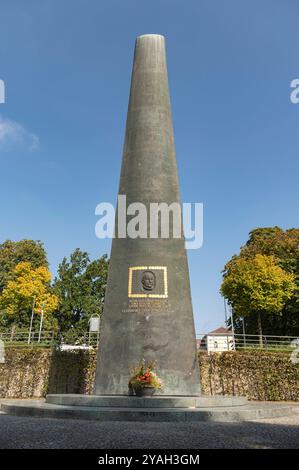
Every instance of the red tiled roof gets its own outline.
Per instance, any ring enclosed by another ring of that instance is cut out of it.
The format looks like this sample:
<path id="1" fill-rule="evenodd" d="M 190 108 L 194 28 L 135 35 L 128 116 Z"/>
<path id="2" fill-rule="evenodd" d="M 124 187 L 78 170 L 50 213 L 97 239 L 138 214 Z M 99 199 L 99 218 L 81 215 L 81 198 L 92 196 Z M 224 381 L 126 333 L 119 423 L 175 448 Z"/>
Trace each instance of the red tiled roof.
<path id="1" fill-rule="evenodd" d="M 232 330 L 231 330 L 228 328 L 220 327 L 208 333 L 207 336 L 218 335 L 225 335 L 232 334 Z"/>

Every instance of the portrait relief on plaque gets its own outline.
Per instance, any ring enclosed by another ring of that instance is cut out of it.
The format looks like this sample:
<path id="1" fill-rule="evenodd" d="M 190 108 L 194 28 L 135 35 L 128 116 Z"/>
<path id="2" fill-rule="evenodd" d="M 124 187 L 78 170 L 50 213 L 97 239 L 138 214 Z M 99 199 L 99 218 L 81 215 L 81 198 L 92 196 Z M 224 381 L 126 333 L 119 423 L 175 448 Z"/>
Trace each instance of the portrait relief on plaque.
<path id="1" fill-rule="evenodd" d="M 128 298 L 168 298 L 168 291 L 167 268 L 166 266 L 135 266 L 133 267 L 129 267 L 128 292 Z"/>
<path id="2" fill-rule="evenodd" d="M 156 283 L 156 279 L 155 275 L 152 271 L 146 270 L 148 271 L 144 271 L 141 278 L 141 282 L 142 286 L 145 291 L 152 291 L 155 287 Z"/>

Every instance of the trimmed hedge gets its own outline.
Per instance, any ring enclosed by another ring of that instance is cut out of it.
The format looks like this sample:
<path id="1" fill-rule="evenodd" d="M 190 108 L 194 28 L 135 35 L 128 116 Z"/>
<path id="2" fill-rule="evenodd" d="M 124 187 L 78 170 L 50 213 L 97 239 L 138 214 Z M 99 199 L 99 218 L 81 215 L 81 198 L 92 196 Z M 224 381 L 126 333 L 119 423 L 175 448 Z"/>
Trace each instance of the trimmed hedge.
<path id="1" fill-rule="evenodd" d="M 203 394 L 214 395 L 222 394 L 246 396 L 248 399 L 272 401 L 280 400 L 291 401 L 299 401 L 299 364 L 293 364 L 290 359 L 290 353 L 286 352 L 270 352 L 258 350 L 260 351 L 242 351 L 209 354 L 203 353 L 199 353 L 199 361 L 201 373 L 202 387 Z"/>
<path id="2" fill-rule="evenodd" d="M 40 397 L 44 395 L 48 377 L 51 361 L 51 357 L 50 350 L 38 348 L 34 349 L 28 348 L 24 349 L 16 348 L 7 348 L 5 352 L 5 363 L 0 365 L 0 397 L 13 398 L 21 398 Z"/>
<path id="3" fill-rule="evenodd" d="M 215 353 L 213 354 L 199 353 L 199 361 L 202 383 L 202 393 L 209 395 L 238 395 L 257 400 L 288 400 L 299 401 L 299 364 L 292 364 L 290 360 L 290 354 L 281 352 L 246 351 L 240 352 Z M 62 352 L 49 349 L 35 348 L 6 348 L 6 362 L 0 365 L 0 398 L 22 398 L 41 397 L 48 393 L 73 393 L 92 394 L 96 362 L 96 352 L 80 350 Z"/>
<path id="4" fill-rule="evenodd" d="M 53 351 L 51 358 L 51 367 L 49 371 L 48 386 L 47 393 L 65 393 L 88 394 L 92 394 L 93 390 L 93 386 L 96 364 L 96 352 L 94 351 L 74 350 L 76 351 Z"/>

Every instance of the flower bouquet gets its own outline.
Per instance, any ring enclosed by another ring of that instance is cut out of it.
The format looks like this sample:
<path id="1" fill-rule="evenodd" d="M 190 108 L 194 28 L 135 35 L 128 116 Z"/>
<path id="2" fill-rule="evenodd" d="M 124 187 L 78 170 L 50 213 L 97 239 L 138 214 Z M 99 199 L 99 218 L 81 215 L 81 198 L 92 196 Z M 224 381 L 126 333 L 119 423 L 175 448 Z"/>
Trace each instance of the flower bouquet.
<path id="1" fill-rule="evenodd" d="M 134 368 L 132 372 L 133 374 L 129 382 L 129 391 L 131 395 L 134 394 L 137 396 L 151 396 L 158 390 L 162 389 L 163 384 L 161 380 L 154 371 L 157 362 L 153 361 L 147 364 L 144 359 L 143 359 L 138 366 Z"/>

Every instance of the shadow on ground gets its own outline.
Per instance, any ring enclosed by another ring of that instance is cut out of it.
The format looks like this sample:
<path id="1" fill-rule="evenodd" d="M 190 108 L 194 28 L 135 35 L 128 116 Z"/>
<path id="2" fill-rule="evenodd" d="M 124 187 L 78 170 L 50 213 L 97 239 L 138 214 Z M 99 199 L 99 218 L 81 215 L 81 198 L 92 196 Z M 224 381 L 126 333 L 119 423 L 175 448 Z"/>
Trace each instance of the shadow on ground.
<path id="1" fill-rule="evenodd" d="M 0 449 L 13 448 L 45 448 L 56 449 L 60 448 L 115 449 L 156 449 L 165 449 L 169 448 L 180 449 L 228 448 L 235 449 L 239 448 L 244 449 L 251 448 L 256 449 L 299 448 L 299 415 L 289 418 L 277 418 L 275 423 L 261 422 L 223 423 L 200 422 L 196 423 L 176 423 L 107 422 L 47 419 L 15 417 L 3 414 L 0 414 Z M 283 420 L 283 424 L 279 422 Z"/>

